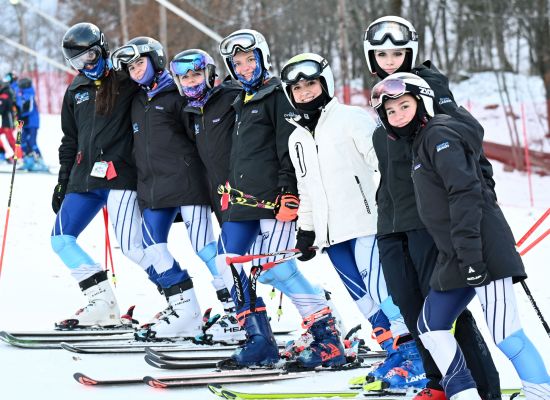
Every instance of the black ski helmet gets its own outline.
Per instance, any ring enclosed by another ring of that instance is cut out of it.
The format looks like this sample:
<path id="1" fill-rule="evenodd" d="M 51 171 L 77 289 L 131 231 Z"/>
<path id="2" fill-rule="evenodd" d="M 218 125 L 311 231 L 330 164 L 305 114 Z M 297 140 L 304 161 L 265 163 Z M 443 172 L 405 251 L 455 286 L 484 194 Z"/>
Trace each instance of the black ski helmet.
<path id="1" fill-rule="evenodd" d="M 166 54 L 164 48 L 160 42 L 150 37 L 142 36 L 131 39 L 125 46 L 132 45 L 136 45 L 141 56 L 148 56 L 150 59 L 155 72 L 160 72 L 164 70 L 166 66 L 167 62 Z"/>
<path id="2" fill-rule="evenodd" d="M 91 23 L 84 22 L 73 25 L 65 34 L 62 41 L 62 49 L 65 59 L 68 60 L 80 54 L 96 45 L 100 47 L 102 52 L 102 56 L 107 59 L 109 52 L 109 47 L 102 31 L 95 25 Z"/>

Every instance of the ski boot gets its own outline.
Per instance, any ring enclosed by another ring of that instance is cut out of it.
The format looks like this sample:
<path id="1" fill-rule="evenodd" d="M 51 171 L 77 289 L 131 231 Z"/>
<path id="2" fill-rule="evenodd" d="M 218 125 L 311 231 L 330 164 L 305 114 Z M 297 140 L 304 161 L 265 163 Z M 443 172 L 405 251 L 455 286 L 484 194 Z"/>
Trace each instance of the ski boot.
<path id="1" fill-rule="evenodd" d="M 265 311 L 256 311 L 248 314 L 245 318 L 244 326 L 246 333 L 246 343 L 237 349 L 230 359 L 221 361 L 217 366 L 221 369 L 238 369 L 251 366 L 271 366 L 278 362 L 279 357 L 277 344 L 271 329 L 267 315 Z"/>
<path id="2" fill-rule="evenodd" d="M 48 167 L 45 163 L 42 157 L 36 153 L 33 153 L 31 156 L 33 160 L 32 159 L 32 163 L 27 169 L 28 171 L 33 172 L 45 172 L 50 171 Z"/>
<path id="3" fill-rule="evenodd" d="M 330 309 L 328 307 L 307 318 L 304 322 L 313 322 L 309 329 L 314 339 L 308 348 L 302 351 L 296 359 L 296 366 L 305 369 L 312 369 L 319 366 L 330 367 L 338 367 L 346 364 L 345 352 L 340 339 L 340 334 L 336 328 L 336 323 Z"/>
<path id="4" fill-rule="evenodd" d="M 412 399 L 414 400 L 448 400 L 443 390 L 441 389 L 425 388 Z"/>
<path id="5" fill-rule="evenodd" d="M 372 339 L 376 339 L 381 348 L 387 352 L 386 359 L 376 366 L 374 370 L 370 371 L 367 375 L 367 382 L 371 382 L 377 380 L 383 380 L 384 376 L 391 370 L 396 367 L 398 367 L 405 361 L 400 353 L 394 345 L 394 339 L 390 330 L 386 330 L 383 328 L 378 327 L 373 329 Z"/>
<path id="6" fill-rule="evenodd" d="M 87 278 L 79 283 L 81 289 L 88 300 L 89 304 L 80 309 L 71 317 L 56 324 L 56 329 L 67 330 L 78 328 L 99 326 L 100 327 L 113 327 L 121 324 L 121 318 L 119 308 L 113 291 L 107 279 L 107 271 L 101 271 Z"/>
<path id="7" fill-rule="evenodd" d="M 149 328 L 153 325 L 157 323 L 164 318 L 171 314 L 173 311 L 171 304 L 170 305 L 169 301 L 165 309 L 162 310 L 155 314 L 148 322 L 144 324 L 139 327 L 139 330 L 145 330 Z M 158 284 L 157 289 L 162 296 L 165 297 L 164 289 L 159 285 Z M 168 301 L 168 297 L 166 300 Z"/>
<path id="8" fill-rule="evenodd" d="M 480 397 L 476 388 L 471 388 L 464 390 L 457 393 L 453 395 L 448 399 L 450 400 L 481 400 L 481 397 Z"/>
<path id="9" fill-rule="evenodd" d="M 286 360 L 295 360 L 298 355 L 309 347 L 314 340 L 313 336 L 310 330 L 308 329 L 297 338 L 289 341 L 285 344 L 285 348 L 281 352 L 281 358 L 284 358 Z"/>
<path id="10" fill-rule="evenodd" d="M 154 341 L 172 338 L 193 338 L 202 331 L 202 317 L 191 279 L 189 279 L 163 290 L 168 301 L 170 310 L 164 310 L 168 312 L 155 323 L 147 327 L 136 331 L 134 335 L 136 340 L 143 341 Z"/>
<path id="11" fill-rule="evenodd" d="M 240 344 L 245 342 L 246 338 L 246 333 L 243 327 L 240 326 L 237 320 L 235 304 L 231 298 L 228 290 L 225 288 L 217 291 L 217 295 L 223 306 L 224 310 L 224 315 L 215 322 L 209 327 L 204 330 L 204 334 L 196 338 L 196 343 L 212 343 L 235 344 Z"/>
<path id="12" fill-rule="evenodd" d="M 403 343 L 398 346 L 397 350 L 403 360 L 404 360 L 401 365 L 390 370 L 383 378 L 389 385 L 390 388 L 406 388 L 410 387 L 419 388 L 425 388 L 428 381 L 424 369 L 421 358 L 414 340 L 410 340 L 410 341 Z"/>

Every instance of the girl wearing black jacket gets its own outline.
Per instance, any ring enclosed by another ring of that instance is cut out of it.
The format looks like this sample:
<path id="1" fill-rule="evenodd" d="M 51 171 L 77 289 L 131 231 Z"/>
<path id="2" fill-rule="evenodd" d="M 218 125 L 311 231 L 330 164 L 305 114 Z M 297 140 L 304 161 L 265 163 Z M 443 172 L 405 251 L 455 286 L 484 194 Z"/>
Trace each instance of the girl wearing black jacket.
<path id="1" fill-rule="evenodd" d="M 225 182 L 229 173 L 229 157 L 232 140 L 231 136 L 235 122 L 235 111 L 231 105 L 241 90 L 240 86 L 233 81 L 229 77 L 219 85 L 215 87 L 216 69 L 213 58 L 203 50 L 197 49 L 188 49 L 177 54 L 170 64 L 170 70 L 178 87 L 180 94 L 187 99 L 187 104 L 184 110 L 189 114 L 189 131 L 195 143 L 201 160 L 205 166 L 210 193 L 211 204 L 220 225 L 222 220 L 222 212 L 217 187 Z M 215 263 L 211 262 L 209 266 L 214 277 L 212 283 L 216 290 L 217 296 L 223 305 L 224 315 L 205 332 L 204 340 L 215 342 L 233 343 L 245 341 L 245 331 L 237 322 L 235 305 L 222 278 L 218 273 Z M 211 252 L 211 258 L 216 257 L 217 247 L 213 242 Z"/>
<path id="2" fill-rule="evenodd" d="M 132 143 L 131 122 L 129 116 L 131 101 L 138 89 L 125 74 L 113 71 L 108 60 L 108 46 L 103 34 L 98 27 L 90 23 L 79 23 L 70 28 L 63 37 L 62 48 L 65 58 L 79 73 L 68 88 L 64 97 L 61 117 L 63 136 L 59 152 L 60 170 L 52 201 L 52 207 L 57 216 L 51 238 L 52 247 L 69 269 L 90 303 L 68 319 L 57 324 L 62 328 L 69 329 L 79 326 L 106 326 L 119 325 L 121 321 L 119 309 L 113 292 L 107 280 L 107 273 L 75 241 L 98 212 L 106 205 L 112 221 L 117 240 L 123 253 L 135 262 L 146 268 L 139 227 L 140 218 L 136 197 L 136 170 L 132 155 Z"/>
<path id="3" fill-rule="evenodd" d="M 449 400 L 480 400 L 475 384 L 460 347 L 450 330 L 454 321 L 476 295 L 480 300 L 490 332 L 499 349 L 510 359 L 522 381 L 524 394 L 528 400 L 550 399 L 550 379 L 541 356 L 521 327 L 512 284 L 527 278 L 520 256 L 516 251 L 514 237 L 497 203 L 493 192 L 484 179 L 479 160 L 483 138 L 475 127 L 463 120 L 447 115 L 434 115 L 433 104 L 434 94 L 426 81 L 411 73 L 399 73 L 388 77 L 374 87 L 372 93 L 372 102 L 387 130 L 412 140 L 413 159 L 411 171 L 419 216 L 433 238 L 439 252 L 436 265 L 430 279 L 430 289 L 418 321 L 420 339 L 430 352 L 443 376 L 441 383 Z"/>
<path id="4" fill-rule="evenodd" d="M 410 175 L 411 155 L 411 142 L 395 131 L 389 132 L 381 124 L 373 134 L 373 143 L 379 163 L 381 178 L 377 193 L 378 217 L 377 236 L 381 262 L 389 292 L 400 310 L 411 333 L 417 342 L 429 381 L 425 390 L 418 394 L 415 399 L 443 400 L 445 396 L 440 383 L 441 375 L 429 352 L 424 348 L 418 337 L 417 319 L 429 290 L 429 279 L 436 263 L 437 249 L 433 240 L 418 215 L 413 185 Z M 483 128 L 466 110 L 456 104 L 448 86 L 448 79 L 428 61 L 413 68 L 418 50 L 418 35 L 410 22 L 400 17 L 386 16 L 371 23 L 365 32 L 364 43 L 365 56 L 370 72 L 382 79 L 396 72 L 413 72 L 428 81 L 435 95 L 434 112 L 448 114 L 465 121 L 478 130 L 478 134 L 483 135 Z M 465 359 L 472 371 L 481 395 L 486 399 L 497 399 L 501 397 L 498 373 L 482 336 L 469 310 L 465 310 L 457 319 L 454 334 L 464 350 Z M 494 187 L 491 165 L 480 152 L 480 159 L 484 177 L 489 187 Z"/>
<path id="5" fill-rule="evenodd" d="M 232 204 L 224 214 L 216 264 L 237 306 L 237 317 L 247 332 L 247 342 L 232 355 L 232 364 L 239 366 L 274 364 L 279 358 L 276 342 L 272 333 L 262 299 L 251 296 L 248 279 L 242 264 L 226 265 L 226 257 L 246 254 L 257 239 L 258 234 L 263 234 L 262 253 L 294 248 L 295 222 L 299 202 L 297 192 L 295 173 L 289 156 L 288 139 L 293 129 L 284 118 L 293 115 L 293 109 L 283 93 L 279 80 L 269 75 L 271 65 L 268 45 L 263 35 L 255 30 L 242 29 L 226 37 L 220 44 L 220 51 L 230 75 L 242 84 L 243 89 L 233 103 L 236 114 L 229 168 L 228 182 L 230 186 L 260 199 L 275 202 L 275 214 L 272 210 Z M 310 327 L 315 339 L 308 351 L 304 351 L 297 361 L 308 367 L 322 365 L 339 365 L 345 362 L 342 346 L 325 346 L 323 341 L 338 335 L 323 290 L 312 286 L 298 270 L 294 260 L 290 260 L 262 273 L 260 282 L 273 285 L 290 298 L 304 319 L 304 326 Z"/>
<path id="6" fill-rule="evenodd" d="M 194 144 L 187 132 L 188 116 L 184 109 L 187 102 L 180 95 L 172 77 L 165 68 L 167 63 L 164 48 L 157 40 L 147 37 L 136 37 L 115 51 L 112 57 L 114 67 L 127 69 L 130 76 L 142 89 L 133 99 L 131 114 L 134 140 L 134 151 L 137 168 L 137 182 L 138 201 L 142 214 L 142 228 L 144 251 L 149 264 L 147 270 L 150 280 L 157 285 L 168 301 L 168 308 L 136 332 L 136 340 L 151 340 L 174 337 L 185 337 L 192 338 L 202 333 L 202 317 L 191 279 L 186 269 L 182 269 L 170 252 L 167 245 L 168 233 L 179 212 L 185 224 L 194 250 L 206 263 L 213 263 L 216 245 L 212 229 L 208 190 L 203 167 Z"/>

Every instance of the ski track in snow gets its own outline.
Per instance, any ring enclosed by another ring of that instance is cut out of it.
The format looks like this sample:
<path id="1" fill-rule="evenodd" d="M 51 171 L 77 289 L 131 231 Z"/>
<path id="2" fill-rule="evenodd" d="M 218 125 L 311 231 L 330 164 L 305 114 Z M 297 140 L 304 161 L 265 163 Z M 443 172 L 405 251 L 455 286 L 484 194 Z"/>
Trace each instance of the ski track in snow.
<path id="1" fill-rule="evenodd" d="M 51 194 L 57 178 L 53 175 L 17 174 L 15 180 L 5 257 L 0 282 L 0 330 L 27 330 L 50 329 L 54 321 L 66 318 L 85 303 L 83 297 L 68 271 L 51 249 L 49 238 L 54 219 L 51 209 Z M 79 384 L 72 377 L 73 372 L 82 372 L 94 378 L 118 378 L 151 375 L 157 377 L 173 375 L 181 372 L 158 370 L 147 365 L 140 354 L 118 355 L 79 355 L 60 350 L 22 350 L 0 343 L 0 362 L 1 398 L 116 399 L 127 397 L 133 400 L 150 399 L 153 393 L 157 399 L 198 399 L 217 398 L 204 388 L 161 390 L 142 385 L 107 387 L 86 387 Z M 518 172 L 508 173 L 503 171 L 502 165 L 496 163 L 495 170 L 498 196 L 516 238 L 521 237 L 550 204 L 550 177 L 533 177 L 534 207 L 530 206 L 526 175 Z M 121 311 L 135 303 L 135 317 L 143 323 L 165 306 L 164 300 L 146 278 L 146 274 L 114 248 L 113 255 L 118 282 L 116 291 Z M 300 265 L 304 274 L 333 292 L 333 300 L 348 329 L 360 322 L 364 327 L 361 334 L 374 350 L 378 347 L 370 338 L 370 326 L 356 309 L 325 254 Z M 169 245 L 175 256 L 194 278 L 201 307 L 214 307 L 214 311 L 220 312 L 207 268 L 192 252 L 182 224 L 176 224 L 170 234 Z M 285 382 L 231 385 L 234 390 L 267 392 L 271 391 L 344 390 L 350 377 L 366 374 L 367 369 L 322 374 L 309 378 Z M 527 282 L 543 314 L 550 322 L 550 295 L 548 289 L 548 260 L 550 256 L 550 239 L 546 239 L 523 258 L 530 277 Z M 550 342 L 521 286 L 517 284 L 516 291 L 522 321 L 528 335 L 538 346 L 548 367 L 550 367 Z M 55 166 L 61 136 L 59 117 L 45 115 L 39 134 L 39 142 L 47 164 Z M 78 240 L 97 262 L 104 262 L 104 229 L 102 217 L 100 213 Z M 270 301 L 268 293 L 271 289 L 259 285 L 274 320 L 274 329 L 291 327 L 299 330 L 299 317 L 287 297 L 283 301 L 284 314 L 279 322 L 275 314 L 279 296 Z M 520 383 L 511 363 L 490 343 L 495 363 L 499 369 L 502 387 L 518 387 Z M 0 174 L 0 204 L 7 204 L 10 174 Z M 470 307 L 487 340 L 488 335 L 478 302 L 474 300 Z M 547 229 L 550 222 L 546 222 L 533 235 L 531 241 Z M 3 221 L 6 208 L 2 208 L 0 217 Z M 201 373 L 197 370 L 180 373 Z"/>

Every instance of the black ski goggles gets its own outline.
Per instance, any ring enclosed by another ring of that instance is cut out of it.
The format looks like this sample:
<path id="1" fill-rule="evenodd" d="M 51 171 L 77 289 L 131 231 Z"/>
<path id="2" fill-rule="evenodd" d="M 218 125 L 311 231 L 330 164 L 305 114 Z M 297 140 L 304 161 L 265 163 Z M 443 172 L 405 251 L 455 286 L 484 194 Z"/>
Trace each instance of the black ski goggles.
<path id="1" fill-rule="evenodd" d="M 111 57 L 111 60 L 113 64 L 113 68 L 116 70 L 120 70 L 122 68 L 122 64 L 130 64 L 140 58 L 143 54 L 155 50 L 147 44 L 139 45 L 132 44 L 123 46 L 114 51 Z"/>
<path id="2" fill-rule="evenodd" d="M 221 41 L 220 46 L 220 54 L 225 57 L 233 56 L 236 52 L 240 50 L 244 52 L 247 52 L 255 48 L 257 45 L 256 39 L 254 35 L 250 33 L 237 33 L 226 38 Z"/>
<path id="3" fill-rule="evenodd" d="M 296 83 L 302 79 L 308 80 L 312 80 L 320 77 L 324 69 L 328 64 L 328 60 L 324 59 L 320 63 L 316 61 L 312 60 L 308 60 L 298 61 L 294 63 L 288 65 L 284 67 L 281 73 L 281 80 L 287 84 L 291 85 Z"/>
<path id="4" fill-rule="evenodd" d="M 95 65 L 98 61 L 102 54 L 102 48 L 98 45 L 96 45 L 73 57 L 68 60 L 71 66 L 77 70 L 80 70 L 84 69 L 86 65 Z"/>
<path id="5" fill-rule="evenodd" d="M 384 21 L 371 26 L 365 33 L 364 41 L 368 41 L 372 45 L 383 45 L 388 38 L 395 46 L 403 46 L 412 41 L 417 41 L 418 39 L 416 32 L 412 32 L 408 27 L 400 23 L 393 21 Z"/>

